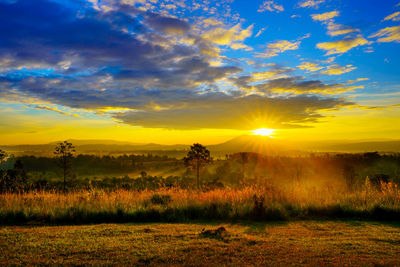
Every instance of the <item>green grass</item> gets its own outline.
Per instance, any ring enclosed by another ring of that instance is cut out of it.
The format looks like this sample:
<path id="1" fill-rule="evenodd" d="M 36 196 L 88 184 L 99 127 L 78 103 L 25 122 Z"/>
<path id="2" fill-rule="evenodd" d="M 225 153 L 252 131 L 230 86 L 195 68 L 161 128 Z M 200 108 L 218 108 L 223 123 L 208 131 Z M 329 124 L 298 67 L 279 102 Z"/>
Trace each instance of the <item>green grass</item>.
<path id="1" fill-rule="evenodd" d="M 341 266 L 346 265 L 370 266 L 379 265 L 400 265 L 400 228 L 395 225 L 355 221 L 337 222 L 299 221 L 284 223 L 221 224 L 108 224 L 73 226 L 8 226 L 0 227 L 0 265 L 11 264 L 25 265 L 30 264 L 96 264 L 163 265 L 201 265 L 205 266 L 230 265 L 278 265 L 285 266 L 312 265 L 316 266 L 325 265 Z M 221 225 L 227 229 L 227 235 L 220 238 L 205 237 L 199 234 L 203 228 L 215 229 Z"/>

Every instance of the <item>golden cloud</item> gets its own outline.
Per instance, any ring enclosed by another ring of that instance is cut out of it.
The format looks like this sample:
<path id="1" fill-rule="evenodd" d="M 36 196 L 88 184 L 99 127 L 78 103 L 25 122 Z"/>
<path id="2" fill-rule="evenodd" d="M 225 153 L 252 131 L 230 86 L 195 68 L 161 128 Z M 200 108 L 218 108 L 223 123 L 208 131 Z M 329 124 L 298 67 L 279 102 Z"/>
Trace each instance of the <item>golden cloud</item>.
<path id="1" fill-rule="evenodd" d="M 384 18 L 384 21 L 390 20 L 395 21 L 400 21 L 400 12 L 396 12 Z"/>
<path id="2" fill-rule="evenodd" d="M 309 62 L 301 62 L 303 63 L 297 66 L 299 69 L 304 70 L 311 72 L 317 71 L 323 68 L 324 67 L 320 67 L 318 64 Z"/>
<path id="3" fill-rule="evenodd" d="M 319 43 L 315 46 L 320 49 L 325 50 L 327 51 L 326 55 L 339 54 L 344 53 L 355 47 L 365 45 L 370 43 L 364 38 L 360 35 L 358 37 L 354 38 L 341 40 L 330 42 Z"/>
<path id="4" fill-rule="evenodd" d="M 267 44 L 267 50 L 263 53 L 258 53 L 257 52 L 256 57 L 263 57 L 265 58 L 274 57 L 278 55 L 278 53 L 283 53 L 284 51 L 291 50 L 296 50 L 298 49 L 301 42 L 299 41 L 292 42 L 285 40 L 280 40 L 275 42 Z"/>
<path id="5" fill-rule="evenodd" d="M 269 11 L 272 12 L 279 12 L 284 11 L 284 10 L 283 6 L 278 4 L 274 3 L 274 1 L 264 1 L 262 5 L 260 5 L 259 9 L 256 11 L 261 12 Z"/>
<path id="6" fill-rule="evenodd" d="M 344 84 L 347 85 L 354 84 L 354 83 L 362 81 L 366 81 L 370 79 L 368 78 L 358 78 L 355 80 L 349 80 Z"/>
<path id="7" fill-rule="evenodd" d="M 320 14 L 315 14 L 311 15 L 312 19 L 315 21 L 325 21 L 333 18 L 340 15 L 338 11 L 330 11 L 332 12 L 328 12 Z"/>
<path id="8" fill-rule="evenodd" d="M 330 21 L 327 26 L 328 31 L 328 35 L 332 36 L 336 36 L 348 34 L 350 33 L 359 31 L 359 29 L 355 29 L 351 27 L 346 26 L 341 24 L 334 23 L 333 21 Z"/>
<path id="9" fill-rule="evenodd" d="M 61 114 L 64 115 L 75 117 L 81 117 L 80 115 L 66 112 L 61 110 L 56 107 L 52 107 L 43 105 L 39 105 L 41 104 L 34 106 L 35 109 L 47 110 L 48 111 L 53 111 Z"/>
<path id="10" fill-rule="evenodd" d="M 395 26 L 391 27 L 387 27 L 378 31 L 378 32 L 370 36 L 370 38 L 380 37 L 382 37 L 377 40 L 379 42 L 396 42 L 400 43 L 400 26 Z"/>
<path id="11" fill-rule="evenodd" d="M 349 72 L 357 68 L 350 65 L 342 66 L 335 64 L 330 66 L 329 66 L 324 70 L 320 72 L 321 74 L 332 75 L 338 75 Z"/>
<path id="12" fill-rule="evenodd" d="M 252 35 L 253 25 L 251 25 L 245 29 L 242 29 L 240 23 L 237 24 L 231 28 L 227 29 L 223 27 L 216 27 L 202 34 L 202 37 L 207 40 L 218 45 L 230 45 L 235 42 L 244 40 Z"/>
<path id="13" fill-rule="evenodd" d="M 299 6 L 305 8 L 318 8 L 319 4 L 323 3 L 326 1 L 324 0 L 307 0 L 309 1 L 305 1 L 301 3 L 299 3 Z"/>

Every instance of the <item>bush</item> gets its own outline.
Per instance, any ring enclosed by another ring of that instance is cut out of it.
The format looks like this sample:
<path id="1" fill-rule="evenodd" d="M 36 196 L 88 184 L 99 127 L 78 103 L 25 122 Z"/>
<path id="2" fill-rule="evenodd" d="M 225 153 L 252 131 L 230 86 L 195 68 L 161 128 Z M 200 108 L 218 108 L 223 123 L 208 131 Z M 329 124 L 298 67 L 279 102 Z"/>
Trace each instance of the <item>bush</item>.
<path id="1" fill-rule="evenodd" d="M 172 200 L 171 196 L 167 194 L 162 195 L 157 193 L 153 195 L 150 200 L 152 204 L 159 205 L 168 205 Z"/>

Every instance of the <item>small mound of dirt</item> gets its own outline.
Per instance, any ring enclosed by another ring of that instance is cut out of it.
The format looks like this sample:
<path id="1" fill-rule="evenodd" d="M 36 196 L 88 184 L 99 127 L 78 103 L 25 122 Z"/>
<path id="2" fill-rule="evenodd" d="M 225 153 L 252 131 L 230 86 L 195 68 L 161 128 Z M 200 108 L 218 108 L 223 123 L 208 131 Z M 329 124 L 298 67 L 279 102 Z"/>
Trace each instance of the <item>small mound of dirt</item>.
<path id="1" fill-rule="evenodd" d="M 227 230 L 223 227 L 218 227 L 220 228 L 210 230 L 206 230 L 203 228 L 202 232 L 199 234 L 204 237 L 220 238 L 226 235 L 227 234 Z"/>

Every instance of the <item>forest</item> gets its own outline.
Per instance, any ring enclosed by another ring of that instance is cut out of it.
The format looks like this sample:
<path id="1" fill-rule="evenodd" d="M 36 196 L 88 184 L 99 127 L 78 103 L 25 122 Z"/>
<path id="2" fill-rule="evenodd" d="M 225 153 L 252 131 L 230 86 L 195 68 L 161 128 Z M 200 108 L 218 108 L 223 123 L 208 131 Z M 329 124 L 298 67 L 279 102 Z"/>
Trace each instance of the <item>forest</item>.
<path id="1" fill-rule="evenodd" d="M 228 155 L 223 159 L 217 159 L 201 170 L 201 182 L 203 190 L 218 187 L 240 187 L 251 184 L 261 184 L 266 183 L 283 184 L 293 182 L 321 183 L 331 180 L 333 184 L 341 183 L 350 190 L 359 189 L 368 178 L 371 183 L 377 186 L 382 182 L 393 182 L 397 184 L 400 182 L 400 153 L 382 154 L 376 152 L 353 154 L 324 154 L 294 157 L 270 156 L 253 153 L 242 152 Z M 173 187 L 190 188 L 194 186 L 194 173 L 190 168 L 186 168 L 182 159 L 148 154 L 139 155 L 101 156 L 79 154 L 71 158 L 71 168 L 68 175 L 67 182 L 69 190 L 85 189 L 92 187 L 112 190 L 121 188 L 137 190 L 152 189 L 163 187 Z M 57 190 L 61 188 L 62 169 L 59 165 L 57 157 L 38 157 L 30 156 L 9 157 L 1 163 L 1 192 L 20 190 Z"/>

